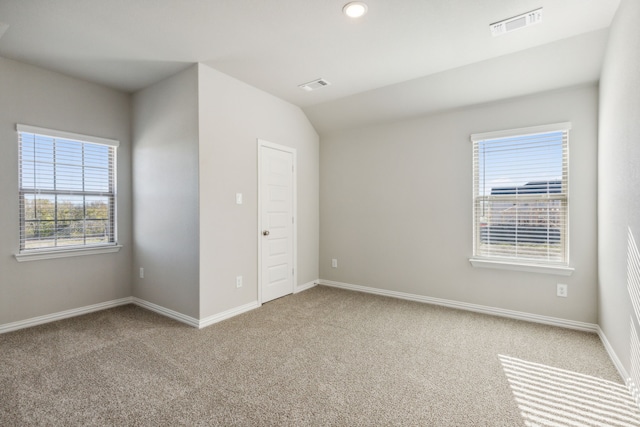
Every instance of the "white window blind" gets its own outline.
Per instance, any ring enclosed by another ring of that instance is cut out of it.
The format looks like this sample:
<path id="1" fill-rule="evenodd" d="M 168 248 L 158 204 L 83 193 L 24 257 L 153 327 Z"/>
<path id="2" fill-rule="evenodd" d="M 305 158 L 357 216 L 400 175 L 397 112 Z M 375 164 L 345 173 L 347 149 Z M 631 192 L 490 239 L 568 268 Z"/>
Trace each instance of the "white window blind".
<path id="1" fill-rule="evenodd" d="M 20 251 L 47 250 L 107 245 L 116 245 L 116 151 L 118 141 L 22 125 L 18 125 L 19 147 Z"/>
<path id="2" fill-rule="evenodd" d="M 472 135 L 473 149 L 473 182 L 474 258 L 538 264 L 568 265 L 568 135 L 571 127 L 570 122 L 552 125 Z"/>

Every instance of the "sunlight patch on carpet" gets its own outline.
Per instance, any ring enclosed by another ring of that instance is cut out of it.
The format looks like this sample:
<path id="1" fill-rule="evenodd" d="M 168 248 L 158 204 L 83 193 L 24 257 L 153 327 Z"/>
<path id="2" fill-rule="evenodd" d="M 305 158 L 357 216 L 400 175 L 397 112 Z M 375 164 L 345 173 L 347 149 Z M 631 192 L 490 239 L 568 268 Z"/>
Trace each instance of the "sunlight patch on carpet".
<path id="1" fill-rule="evenodd" d="M 518 406 L 527 426 L 609 426 L 632 427 L 640 426 L 640 411 L 627 386 L 591 376 L 556 368 L 542 364 L 534 363 L 503 355 L 498 355 Z"/>

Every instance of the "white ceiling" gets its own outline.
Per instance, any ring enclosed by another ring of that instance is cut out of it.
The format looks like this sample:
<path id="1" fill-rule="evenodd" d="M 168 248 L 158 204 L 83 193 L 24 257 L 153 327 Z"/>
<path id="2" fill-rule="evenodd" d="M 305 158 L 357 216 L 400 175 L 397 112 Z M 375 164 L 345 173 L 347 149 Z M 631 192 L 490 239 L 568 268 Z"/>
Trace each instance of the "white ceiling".
<path id="1" fill-rule="evenodd" d="M 25 62 L 129 92 L 137 91 L 198 61 L 303 108 L 320 133 L 377 120 L 387 120 L 598 80 L 607 31 L 620 0 L 366 0 L 370 12 L 358 21 L 347 18 L 341 12 L 345 0 L 0 0 L 0 56 Z M 489 24 L 543 6 L 543 23 L 495 38 L 490 35 Z M 321 77 L 333 83 L 313 93 L 300 90 L 297 85 Z"/>

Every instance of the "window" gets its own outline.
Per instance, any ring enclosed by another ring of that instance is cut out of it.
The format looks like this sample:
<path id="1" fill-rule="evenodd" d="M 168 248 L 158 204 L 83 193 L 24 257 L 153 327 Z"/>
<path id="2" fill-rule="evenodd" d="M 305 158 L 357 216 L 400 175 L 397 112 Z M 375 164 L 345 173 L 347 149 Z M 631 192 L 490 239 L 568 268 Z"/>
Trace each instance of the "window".
<path id="1" fill-rule="evenodd" d="M 22 125 L 18 125 L 19 147 L 19 179 L 20 253 L 82 249 L 116 245 L 116 151 L 118 141 Z"/>
<path id="2" fill-rule="evenodd" d="M 568 137 L 570 122 L 553 125 L 472 135 L 473 149 L 473 180 L 474 256 L 476 260 L 502 261 L 509 263 L 551 266 L 568 266 Z"/>

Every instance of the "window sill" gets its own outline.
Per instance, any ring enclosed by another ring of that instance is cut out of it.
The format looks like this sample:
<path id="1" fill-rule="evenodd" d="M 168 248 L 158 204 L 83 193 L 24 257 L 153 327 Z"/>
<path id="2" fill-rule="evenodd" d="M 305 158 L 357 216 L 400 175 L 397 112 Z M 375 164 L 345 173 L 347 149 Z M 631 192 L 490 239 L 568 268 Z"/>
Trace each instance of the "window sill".
<path id="1" fill-rule="evenodd" d="M 16 254 L 14 256 L 18 262 L 33 261 L 40 260 L 61 258 L 109 253 L 117 252 L 123 247 L 120 245 L 112 245 L 110 246 L 105 246 L 82 248 L 47 250 L 41 250 Z"/>
<path id="2" fill-rule="evenodd" d="M 520 263 L 504 261 L 490 260 L 473 258 L 469 260 L 473 267 L 487 268 L 529 272 L 566 276 L 571 276 L 575 269 L 570 267 L 532 264 Z"/>

